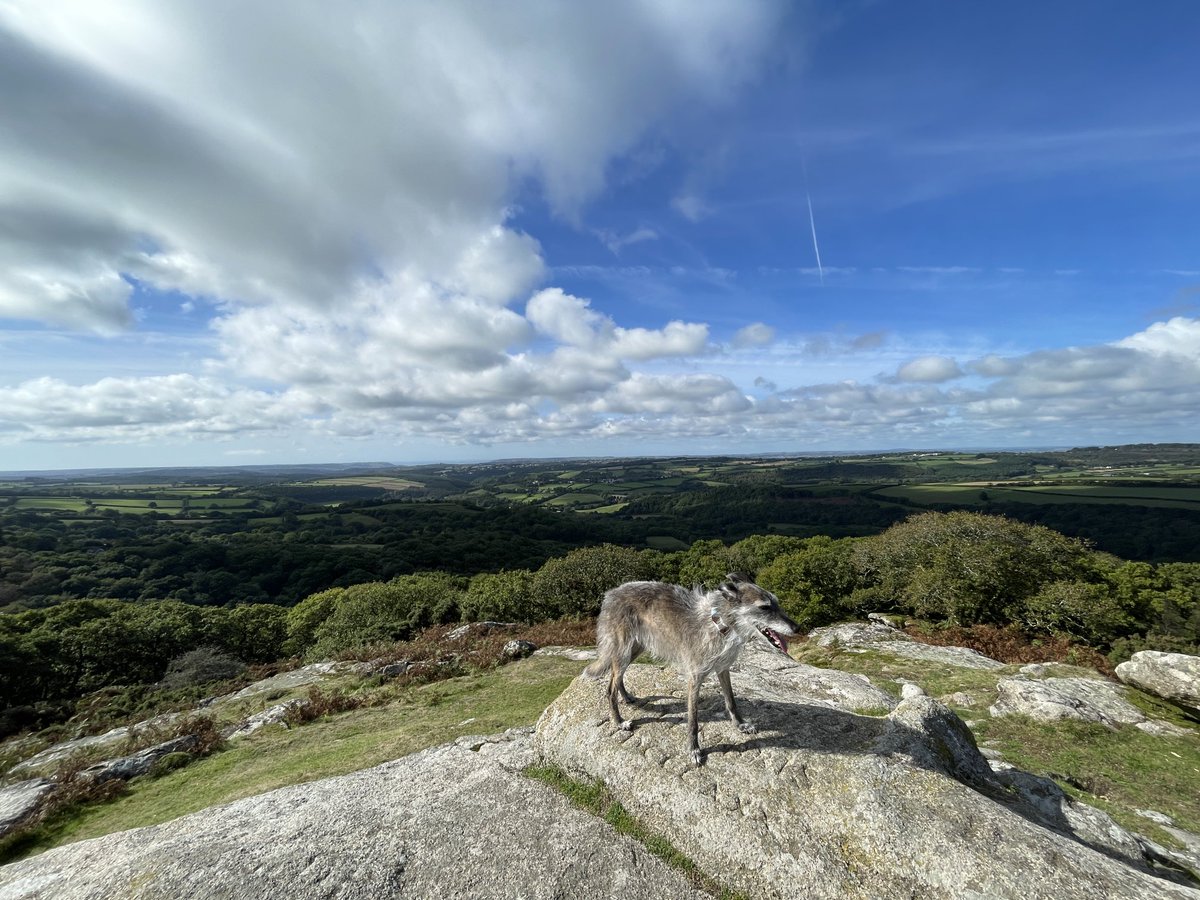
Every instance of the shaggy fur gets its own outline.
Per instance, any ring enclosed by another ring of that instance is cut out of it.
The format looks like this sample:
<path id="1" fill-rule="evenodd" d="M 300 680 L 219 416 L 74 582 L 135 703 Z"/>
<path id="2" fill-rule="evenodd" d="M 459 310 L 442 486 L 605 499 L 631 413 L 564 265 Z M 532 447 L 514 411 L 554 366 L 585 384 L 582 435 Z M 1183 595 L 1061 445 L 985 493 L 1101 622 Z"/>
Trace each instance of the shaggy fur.
<path id="1" fill-rule="evenodd" d="M 596 679 L 609 672 L 610 719 L 619 729 L 632 730 L 632 723 L 622 718 L 617 698 L 637 703 L 624 686 L 623 675 L 630 664 L 643 650 L 672 665 L 688 680 L 688 748 L 692 762 L 700 765 L 697 711 L 700 686 L 709 675 L 716 674 L 729 718 L 743 733 L 755 733 L 755 726 L 739 717 L 728 673 L 746 642 L 760 634 L 782 652 L 787 653 L 786 636 L 797 634 L 798 625 L 783 613 L 775 595 L 751 582 L 746 576 L 732 572 L 717 589 L 707 592 L 659 582 L 630 582 L 606 592 L 597 624 L 598 658 L 585 672 Z"/>

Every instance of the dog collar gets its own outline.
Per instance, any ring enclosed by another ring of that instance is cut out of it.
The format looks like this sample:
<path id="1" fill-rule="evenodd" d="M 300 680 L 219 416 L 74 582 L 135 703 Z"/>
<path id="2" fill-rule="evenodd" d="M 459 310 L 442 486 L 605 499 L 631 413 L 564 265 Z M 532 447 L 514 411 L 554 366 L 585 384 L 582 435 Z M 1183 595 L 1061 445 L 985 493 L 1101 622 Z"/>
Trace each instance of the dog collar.
<path id="1" fill-rule="evenodd" d="M 711 619 L 719 634 L 723 636 L 727 634 L 730 630 L 730 628 L 721 618 L 717 608 L 715 606 L 711 608 Z"/>

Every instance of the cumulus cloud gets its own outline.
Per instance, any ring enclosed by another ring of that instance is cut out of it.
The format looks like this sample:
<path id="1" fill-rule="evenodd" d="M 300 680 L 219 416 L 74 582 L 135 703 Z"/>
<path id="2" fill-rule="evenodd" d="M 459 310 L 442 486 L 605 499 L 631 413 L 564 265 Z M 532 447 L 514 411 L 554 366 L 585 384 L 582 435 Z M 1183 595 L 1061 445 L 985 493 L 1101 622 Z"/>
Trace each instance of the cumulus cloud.
<path id="1" fill-rule="evenodd" d="M 705 324 L 670 321 L 663 329 L 624 328 L 616 325 L 611 318 L 591 309 L 589 301 L 567 294 L 559 288 L 541 290 L 528 301 L 525 315 L 539 332 L 569 346 L 590 349 L 601 356 L 643 361 L 657 358 L 695 355 L 705 351 L 709 330 Z"/>
<path id="2" fill-rule="evenodd" d="M 631 328 L 595 302 L 551 285 L 537 236 L 522 232 L 512 209 L 532 190 L 557 218 L 578 224 L 617 159 L 661 141 L 672 112 L 729 101 L 761 62 L 781 6 L 737 2 L 692 4 L 631 0 L 609 4 L 414 2 L 239 6 L 235 29 L 223 4 L 9 0 L 0 17 L 0 316 L 106 334 L 139 327 L 130 302 L 144 288 L 168 293 L 171 313 L 208 319 L 216 354 L 192 373 L 71 381 L 62 373 L 0 385 L 0 435 L 4 441 L 137 441 L 228 439 L 240 434 L 425 438 L 445 442 L 632 439 L 653 435 L 841 446 L 853 441 L 882 445 L 1043 428 L 1041 440 L 1105 428 L 1117 415 L 1132 433 L 1152 422 L 1193 422 L 1200 413 L 1200 320 L 1177 316 L 1110 344 L 978 357 L 962 366 L 935 347 L 878 355 L 885 334 L 778 336 L 763 322 L 739 323 L 725 354 L 711 344 L 709 326 L 677 313 Z M 706 217 L 707 172 L 721 167 L 718 147 L 675 192 L 674 209 L 693 222 Z M 628 232 L 594 232 L 613 252 L 659 236 L 648 226 Z M 934 278 L 970 277 L 975 270 L 950 265 L 905 270 Z M 728 284 L 730 272 L 704 268 L 709 284 Z"/>
<path id="3" fill-rule="evenodd" d="M 516 184 L 533 179 L 557 214 L 571 218 L 602 187 L 609 159 L 632 148 L 652 124 L 681 102 L 720 102 L 753 71 L 778 11 L 770 4 L 715 3 L 687 9 L 659 3 L 578 4 L 360 3 L 352 6 L 239 7 L 234 31 L 221 5 L 198 2 L 165 6 L 146 0 L 46 4 L 16 0 L 0 9 L 0 111 L 7 125 L 0 146 L 0 202 L 22 205 L 23 235 L 0 231 L 0 262 L 17 256 L 22 266 L 0 266 L 0 315 L 92 328 L 128 326 L 121 272 L 131 272 L 157 286 L 234 301 L 335 304 L 361 279 L 402 270 L 441 284 L 451 270 L 477 298 L 503 300 L 504 286 L 535 267 L 528 240 L 505 230 L 506 208 Z M 483 283 L 499 270 L 501 286 Z M 622 65 L 610 64 L 618 46 Z"/>
<path id="4" fill-rule="evenodd" d="M 900 366 L 895 375 L 895 379 L 900 382 L 942 382 L 958 378 L 963 374 L 956 361 L 951 358 L 943 356 L 924 356 L 912 360 Z"/>
<path id="5" fill-rule="evenodd" d="M 775 338 L 775 329 L 761 322 L 755 322 L 740 329 L 736 332 L 731 342 L 732 346 L 736 349 L 763 347 L 769 345 Z"/>

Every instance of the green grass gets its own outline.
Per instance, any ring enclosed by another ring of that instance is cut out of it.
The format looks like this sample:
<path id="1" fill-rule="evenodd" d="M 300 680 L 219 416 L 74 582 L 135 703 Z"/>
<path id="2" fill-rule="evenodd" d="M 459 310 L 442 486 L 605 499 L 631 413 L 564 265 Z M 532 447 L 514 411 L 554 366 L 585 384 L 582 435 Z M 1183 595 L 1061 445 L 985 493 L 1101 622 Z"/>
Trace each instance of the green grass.
<path id="1" fill-rule="evenodd" d="M 551 506 L 562 506 L 587 503 L 602 503 L 605 498 L 597 494 L 581 493 L 575 492 L 560 495 L 552 499 L 545 501 L 544 505 Z"/>
<path id="2" fill-rule="evenodd" d="M 526 776 L 544 783 L 563 793 L 574 805 L 604 819 L 617 831 L 636 840 L 669 865 L 683 873 L 693 886 L 725 900 L 737 900 L 745 895 L 724 889 L 713 879 L 702 872 L 694 861 L 663 837 L 654 833 L 616 801 L 602 781 L 575 779 L 558 767 L 551 765 L 534 765 L 523 770 Z"/>
<path id="3" fill-rule="evenodd" d="M 1103 808 L 1123 826 L 1144 833 L 1151 827 L 1149 821 L 1131 812 L 1135 808 L 1153 808 L 1174 818 L 1179 827 L 1194 832 L 1200 831 L 1200 742 L 1195 736 L 1172 737 L 1149 735 L 1133 727 L 1112 731 L 1102 725 L 1067 720 L 1048 725 L 1016 715 L 986 719 L 977 722 L 978 736 L 1000 751 L 1008 762 L 1033 773 L 1054 777 L 1065 789 L 1086 802 Z"/>
<path id="4" fill-rule="evenodd" d="M 469 734 L 487 734 L 534 723 L 544 709 L 580 671 L 580 663 L 557 657 L 534 657 L 497 669 L 404 690 L 386 704 L 357 709 L 291 729 L 268 728 L 220 752 L 155 779 L 142 778 L 129 783 L 129 793 L 111 802 L 83 808 L 67 818 L 46 824 L 22 849 L 25 854 L 126 829 L 161 823 L 198 810 L 285 786 L 358 771 Z"/>
<path id="5" fill-rule="evenodd" d="M 972 669 L 887 654 L 871 650 L 852 652 L 832 647 L 821 647 L 812 642 L 794 646 L 792 656 L 801 662 L 823 668 L 831 668 L 850 673 L 867 675 L 875 686 L 897 697 L 902 686 L 894 679 L 901 678 L 920 684 L 930 696 L 937 697 L 957 692 L 967 692 L 978 698 L 977 709 L 984 709 L 994 701 L 997 693 L 995 685 L 999 678 L 1013 676 L 1019 669 L 1018 665 L 996 670 Z"/>
<path id="6" fill-rule="evenodd" d="M 932 504 L 981 505 L 987 502 L 1017 502 L 1037 504 L 1054 504 L 1071 503 L 1132 505 L 1165 508 L 1200 508 L 1200 488 L 1189 486 L 1134 486 L 1079 484 L 1032 485 L 1019 487 L 980 485 L 948 484 L 914 484 L 886 487 L 873 492 L 872 497 L 906 499 L 914 502 Z"/>

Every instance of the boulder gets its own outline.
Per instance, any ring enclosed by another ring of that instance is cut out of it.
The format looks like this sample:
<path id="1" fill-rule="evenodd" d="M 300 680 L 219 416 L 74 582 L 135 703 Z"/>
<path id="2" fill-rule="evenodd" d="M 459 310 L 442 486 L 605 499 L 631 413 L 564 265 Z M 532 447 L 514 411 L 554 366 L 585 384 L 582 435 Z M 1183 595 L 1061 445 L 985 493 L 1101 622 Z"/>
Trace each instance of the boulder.
<path id="1" fill-rule="evenodd" d="M 808 640 L 822 646 L 859 646 L 876 642 L 911 641 L 912 639 L 888 624 L 876 622 L 867 623 L 857 622 L 849 622 L 813 629 L 808 636 Z"/>
<path id="2" fill-rule="evenodd" d="M 845 623 L 813 630 L 807 638 L 821 646 L 835 646 L 852 651 L 867 650 L 964 668 L 983 669 L 1003 669 L 1004 664 L 969 648 L 936 646 L 917 641 L 887 625 L 858 623 Z"/>
<path id="3" fill-rule="evenodd" d="M 1020 714 L 1044 722 L 1072 719 L 1099 723 L 1114 729 L 1122 725 L 1133 725 L 1152 734 L 1181 734 L 1187 731 L 1169 723 L 1150 719 L 1126 699 L 1127 688 L 1111 682 L 1088 678 L 1060 677 L 1033 680 L 1018 678 L 1000 679 L 997 685 L 997 700 L 989 709 L 993 716 Z"/>
<path id="4" fill-rule="evenodd" d="M 101 734 L 82 737 L 60 742 L 15 765 L 9 770 L 9 774 L 29 774 L 49 772 L 72 756 L 86 754 L 94 757 L 107 752 L 118 751 L 147 732 L 167 728 L 180 719 L 182 714 L 169 713 L 127 726 L 117 727 Z"/>
<path id="5" fill-rule="evenodd" d="M 409 660 L 401 660 L 399 661 L 385 664 L 375 670 L 375 674 L 385 678 L 395 678 L 406 674 L 410 666 Z"/>
<path id="6" fill-rule="evenodd" d="M 272 706 L 249 717 L 237 725 L 231 727 L 222 732 L 222 736 L 227 740 L 238 740 L 248 736 L 267 726 L 286 723 L 288 715 L 293 709 L 304 706 L 308 701 L 298 698 L 294 698 L 283 703 Z"/>
<path id="7" fill-rule="evenodd" d="M 1156 651 L 1141 651 L 1134 654 L 1132 658 L 1116 667 L 1116 674 L 1123 682 L 1182 706 L 1194 713 L 1200 713 L 1200 657 L 1178 653 L 1171 653 Z"/>
<path id="8" fill-rule="evenodd" d="M 184 735 L 139 751 L 130 755 L 100 762 L 82 770 L 77 777 L 100 782 L 118 779 L 127 780 L 147 774 L 158 760 L 171 753 L 188 752 L 196 747 L 198 740 L 194 735 Z"/>
<path id="9" fill-rule="evenodd" d="M 47 797 L 56 790 L 57 785 L 52 781 L 41 778 L 34 778 L 0 788 L 0 837 L 23 824 L 35 815 Z"/>
<path id="10" fill-rule="evenodd" d="M 700 713 L 704 765 L 692 767 L 685 751 L 686 711 L 679 678 L 654 666 L 634 665 L 625 677 L 632 694 L 646 699 L 630 710 L 634 731 L 622 732 L 608 724 L 603 684 L 578 677 L 538 720 L 535 746 L 549 761 L 578 776 L 601 780 L 630 813 L 673 843 L 728 888 L 756 898 L 1056 898 L 1200 898 L 1193 879 L 1173 863 L 1163 861 L 1132 836 L 1098 840 L 1092 827 L 1078 828 L 1069 818 L 1043 815 L 993 773 L 963 722 L 937 701 L 914 693 L 883 716 L 863 716 L 806 692 L 780 655 L 746 653 L 732 675 L 742 713 L 757 725 L 757 734 L 745 735 L 725 719 L 717 690 L 706 685 Z"/>
<path id="11" fill-rule="evenodd" d="M 509 630 L 517 627 L 516 623 L 505 623 L 493 621 L 482 621 L 484 622 L 468 623 L 454 629 L 443 636 L 442 641 L 454 641 L 461 640 L 469 636 L 485 636 L 496 630 Z"/>
<path id="12" fill-rule="evenodd" d="M 504 645 L 502 652 L 505 657 L 511 659 L 521 659 L 531 655 L 537 650 L 537 645 L 532 642 L 525 640 L 511 640 Z"/>
<path id="13" fill-rule="evenodd" d="M 297 688 L 319 683 L 332 677 L 354 671 L 356 666 L 352 663 L 327 661 L 310 664 L 303 667 L 263 679 L 229 695 L 216 699 L 215 703 L 242 700 L 266 693 L 282 694 Z"/>
<path id="14" fill-rule="evenodd" d="M 192 897 L 232 900 L 279 898 L 363 900 L 378 898 L 633 898 L 706 898 L 677 870 L 600 819 L 575 807 L 555 789 L 522 775 L 520 769 L 534 761 L 527 729 L 499 737 L 466 739 L 353 774 L 280 789 L 165 823 L 68 845 L 0 868 L 0 896 L 8 900 L 109 900 L 131 897 L 156 900 Z"/>
<path id="15" fill-rule="evenodd" d="M 570 647 L 555 645 L 538 648 L 533 655 L 538 656 L 557 656 L 581 662 L 595 660 L 598 654 L 595 648 Z"/>

